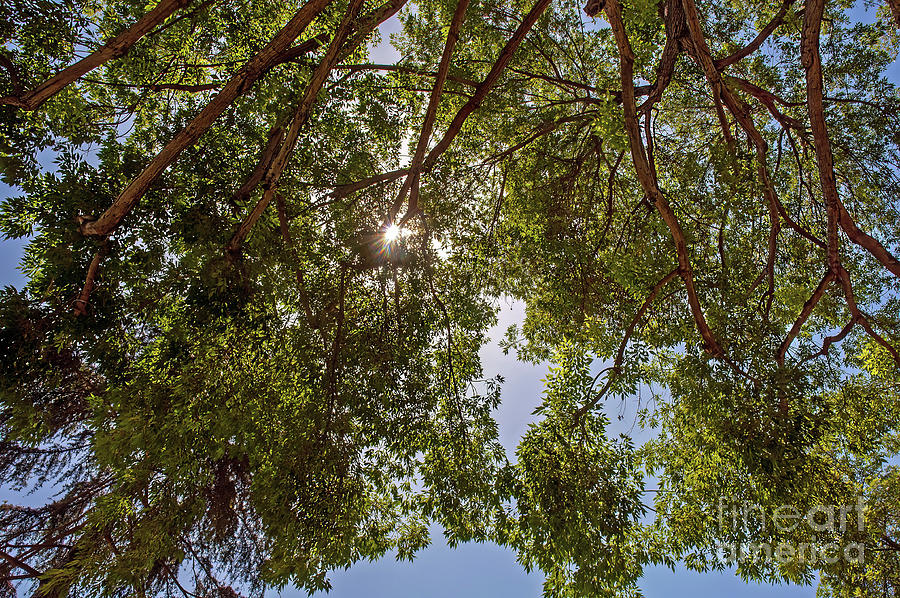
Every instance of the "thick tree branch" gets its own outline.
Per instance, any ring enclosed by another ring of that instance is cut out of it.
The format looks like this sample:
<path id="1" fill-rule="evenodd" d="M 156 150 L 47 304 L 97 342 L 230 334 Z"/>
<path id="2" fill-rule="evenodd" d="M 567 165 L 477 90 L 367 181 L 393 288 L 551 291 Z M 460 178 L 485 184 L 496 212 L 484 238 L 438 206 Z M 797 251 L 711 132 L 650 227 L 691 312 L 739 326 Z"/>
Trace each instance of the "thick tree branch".
<path id="1" fill-rule="evenodd" d="M 0 98 L 0 104 L 11 104 L 26 110 L 34 110 L 51 97 L 83 75 L 110 60 L 124 55 L 129 49 L 149 32 L 176 11 L 186 5 L 191 0 L 160 0 L 158 4 L 129 28 L 83 59 L 63 70 L 34 89 L 18 97 Z"/>
<path id="2" fill-rule="evenodd" d="M 842 203 L 838 199 L 839 221 L 841 227 L 851 241 L 870 252 L 883 266 L 895 275 L 900 277 L 900 260 L 890 252 L 878 241 L 865 232 L 858 228 L 854 220 Z"/>
<path id="3" fill-rule="evenodd" d="M 804 15 L 804 22 L 801 34 L 801 60 L 806 72 L 807 94 L 807 103 L 820 181 L 825 202 L 827 223 L 826 236 L 828 268 L 836 274 L 840 268 L 840 251 L 838 234 L 839 210 L 839 201 L 833 166 L 833 157 L 824 114 L 822 65 L 819 50 L 819 40 L 824 9 L 824 0 L 807 0 Z"/>
<path id="4" fill-rule="evenodd" d="M 686 35 L 686 26 L 683 11 L 679 0 L 667 0 L 664 4 L 665 8 L 664 21 L 666 40 L 656 72 L 656 79 L 647 98 L 638 109 L 638 113 L 644 113 L 650 110 L 654 104 L 660 100 L 665 90 L 671 82 L 677 60 L 682 50 L 680 40 Z"/>
<path id="5" fill-rule="evenodd" d="M 27 573 L 27 578 L 37 578 L 43 574 L 18 558 L 4 551 L 0 550 L 0 558 L 2 558 L 15 567 L 23 570 Z"/>
<path id="6" fill-rule="evenodd" d="M 22 91 L 21 83 L 17 68 L 10 58 L 2 51 L 0 51 L 0 64 L 6 71 L 10 80 L 10 84 L 12 88 L 14 96 L 19 96 Z"/>
<path id="7" fill-rule="evenodd" d="M 379 183 L 394 181 L 404 176 L 408 173 L 408 169 L 402 168 L 374 175 L 354 182 L 342 184 L 335 187 L 331 194 L 335 198 L 347 197 L 351 194 Z"/>
<path id="8" fill-rule="evenodd" d="M 679 264 L 679 273 L 685 285 L 692 314 L 704 343 L 706 351 L 716 357 L 724 357 L 724 352 L 712 332 L 707 323 L 697 295 L 685 237 L 677 218 L 665 197 L 655 185 L 643 144 L 637 118 L 633 77 L 634 56 L 623 25 L 619 0 L 606 0 L 605 9 L 618 46 L 620 59 L 620 72 L 625 126 L 629 139 L 632 158 L 638 178 L 648 198 L 653 202 L 669 229 L 673 239 Z"/>
<path id="9" fill-rule="evenodd" d="M 900 28 L 900 0 L 888 0 L 893 18 L 895 27 Z"/>
<path id="10" fill-rule="evenodd" d="M 268 141 L 258 162 L 256 167 L 247 180 L 235 193 L 233 197 L 233 202 L 241 201 L 250 195 L 269 170 L 276 153 L 281 145 L 285 133 L 281 127 L 275 127 L 270 132 Z"/>
<path id="11" fill-rule="evenodd" d="M 838 277 L 842 285 L 845 297 L 852 316 L 863 328 L 870 337 L 887 350 L 894 360 L 897 365 L 900 366 L 900 353 L 887 341 L 877 333 L 871 325 L 866 315 L 858 308 L 849 274 L 843 266 L 839 265 Z"/>
<path id="12" fill-rule="evenodd" d="M 448 75 L 450 63 L 455 46 L 459 38 L 459 32 L 468 8 L 469 0 L 458 0 L 456 9 L 450 23 L 433 88 L 429 100 L 425 116 L 413 157 L 410 164 L 410 170 L 388 215 L 388 221 L 393 222 L 408 193 L 410 199 L 407 212 L 412 215 L 417 209 L 417 201 L 419 181 L 419 176 L 428 144 L 430 140 L 445 81 Z"/>
<path id="13" fill-rule="evenodd" d="M 263 196 L 241 224 L 226 246 L 228 252 L 233 253 L 237 251 L 275 194 L 278 182 L 294 149 L 300 132 L 306 123 L 319 92 L 339 57 L 339 52 L 350 30 L 350 26 L 362 4 L 363 0 L 351 0 L 348 10 L 337 29 L 325 55 L 313 74 L 302 99 L 295 109 L 290 126 L 282 143 L 262 178 L 264 191 Z"/>
<path id="14" fill-rule="evenodd" d="M 143 196 L 160 174 L 173 163 L 180 153 L 199 139 L 222 113 L 241 95 L 250 89 L 257 79 L 271 67 L 318 14 L 329 4 L 331 0 L 309 0 L 262 50 L 247 62 L 185 128 L 180 131 L 151 161 L 147 166 L 122 192 L 109 208 L 95 221 L 85 223 L 82 227 L 83 235 L 104 236 L 112 232 Z"/>

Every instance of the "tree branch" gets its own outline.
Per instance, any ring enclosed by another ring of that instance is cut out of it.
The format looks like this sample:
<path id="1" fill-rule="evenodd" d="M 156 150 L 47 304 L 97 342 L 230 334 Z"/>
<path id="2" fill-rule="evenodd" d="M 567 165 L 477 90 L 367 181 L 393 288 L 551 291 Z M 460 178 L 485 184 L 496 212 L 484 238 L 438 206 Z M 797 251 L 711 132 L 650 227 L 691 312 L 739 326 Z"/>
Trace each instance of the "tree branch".
<path id="1" fill-rule="evenodd" d="M 638 178 L 647 197 L 651 199 L 668 227 L 673 238 L 679 265 L 679 274 L 684 282 L 693 317 L 704 342 L 705 350 L 712 355 L 718 357 L 724 356 L 724 352 L 707 324 L 697 295 L 685 237 L 677 218 L 668 202 L 654 182 L 642 140 L 636 112 L 633 73 L 634 56 L 623 25 L 621 14 L 621 7 L 618 0 L 606 0 L 605 9 L 619 49 L 623 107 L 626 132 L 628 133 L 632 158 Z"/>
<path id="2" fill-rule="evenodd" d="M 822 65 L 819 50 L 819 39 L 824 8 L 824 0 L 807 0 L 801 37 L 801 61 L 806 72 L 807 94 L 807 102 L 820 180 L 826 207 L 827 229 L 826 236 L 828 268 L 836 274 L 840 268 L 840 253 L 838 233 L 839 209 L 839 201 L 834 172 L 832 151 L 824 116 Z"/>
<path id="3" fill-rule="evenodd" d="M 726 57 L 716 60 L 715 63 L 717 70 L 721 71 L 733 64 L 740 61 L 758 50 L 779 25 L 781 25 L 789 9 L 795 0 L 785 0 L 779 10 L 770 22 L 760 31 L 756 37 L 743 48 Z"/>
<path id="4" fill-rule="evenodd" d="M 241 95 L 250 89 L 257 79 L 271 67 L 318 14 L 329 4 L 331 0 L 309 0 L 264 48 L 246 63 L 228 82 L 225 86 L 200 112 L 194 119 L 171 140 L 147 166 L 122 192 L 108 209 L 94 221 L 85 223 L 81 228 L 83 235 L 104 236 L 112 232 L 143 196 L 160 174 L 175 161 L 182 151 L 197 141 L 210 127 L 217 118 Z"/>
<path id="5" fill-rule="evenodd" d="M 810 298 L 805 302 L 800 314 L 789 331 L 787 336 L 778 349 L 776 355 L 776 361 L 780 366 L 784 366 L 785 356 L 790 345 L 799 333 L 803 325 L 811 314 L 813 310 L 823 296 L 829 285 L 836 277 L 835 272 L 828 270 L 824 275 L 819 284 L 812 294 Z"/>
<path id="6" fill-rule="evenodd" d="M 450 63 L 454 48 L 459 38 L 459 32 L 469 4 L 469 0 L 458 0 L 456 9 L 450 23 L 433 88 L 429 100 L 424 120 L 409 171 L 395 201 L 388 214 L 388 221 L 393 222 L 408 193 L 409 197 L 408 215 L 414 213 L 417 209 L 417 203 L 419 180 L 419 176 L 436 117 L 445 81 L 448 75 Z"/>
<path id="7" fill-rule="evenodd" d="M 27 92 L 19 97 L 0 98 L 0 104 L 11 104 L 26 110 L 34 110 L 51 97 L 83 75 L 110 60 L 122 56 L 151 30 L 179 9 L 186 5 L 191 0 L 160 0 L 157 5 L 134 24 L 88 56 L 63 70 L 31 91 Z"/>
<path id="8" fill-rule="evenodd" d="M 364 0 L 351 0 L 348 10 L 337 29 L 324 57 L 312 75 L 304 96 L 295 109 L 290 126 L 285 138 L 271 162 L 263 177 L 264 194 L 254 208 L 243 221 L 226 246 L 226 250 L 230 253 L 238 251 L 244 240 L 274 196 L 278 182 L 294 149 L 299 133 L 306 123 L 321 88 L 338 59 L 342 44 L 349 33 L 351 24 Z"/>

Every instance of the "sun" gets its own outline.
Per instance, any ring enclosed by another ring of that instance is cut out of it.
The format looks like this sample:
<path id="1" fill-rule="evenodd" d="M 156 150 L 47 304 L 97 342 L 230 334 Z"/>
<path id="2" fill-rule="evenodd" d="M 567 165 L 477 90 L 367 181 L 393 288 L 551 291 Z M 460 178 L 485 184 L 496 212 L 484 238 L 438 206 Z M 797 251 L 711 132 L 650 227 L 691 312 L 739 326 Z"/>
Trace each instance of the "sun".
<path id="1" fill-rule="evenodd" d="M 384 237 L 385 241 L 391 243 L 399 239 L 402 232 L 400 227 L 395 224 L 391 224 L 385 229 L 384 233 Z"/>

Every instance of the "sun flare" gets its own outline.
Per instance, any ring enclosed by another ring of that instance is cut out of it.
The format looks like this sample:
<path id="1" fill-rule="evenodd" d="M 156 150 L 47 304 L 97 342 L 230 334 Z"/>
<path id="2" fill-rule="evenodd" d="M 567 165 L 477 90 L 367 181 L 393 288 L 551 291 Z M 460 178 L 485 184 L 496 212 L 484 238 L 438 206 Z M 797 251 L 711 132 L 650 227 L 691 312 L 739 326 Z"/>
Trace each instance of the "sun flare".
<path id="1" fill-rule="evenodd" d="M 390 243 L 395 241 L 399 239 L 402 232 L 400 227 L 395 224 L 391 224 L 385 229 L 384 234 L 384 240 Z"/>

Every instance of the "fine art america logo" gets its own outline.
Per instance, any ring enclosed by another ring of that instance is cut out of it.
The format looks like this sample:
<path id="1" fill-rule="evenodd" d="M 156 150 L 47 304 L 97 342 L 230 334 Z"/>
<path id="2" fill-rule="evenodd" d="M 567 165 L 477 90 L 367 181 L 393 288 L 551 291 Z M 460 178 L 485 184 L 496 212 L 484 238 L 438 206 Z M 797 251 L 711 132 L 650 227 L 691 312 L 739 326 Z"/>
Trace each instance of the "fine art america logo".
<path id="1" fill-rule="evenodd" d="M 774 537 L 799 531 L 805 533 L 816 541 L 794 543 L 786 541 L 721 543 L 718 548 L 719 558 L 732 565 L 749 561 L 772 561 L 782 564 L 795 561 L 811 564 L 834 564 L 840 561 L 851 563 L 864 563 L 864 544 L 854 541 L 842 542 L 840 538 L 854 535 L 853 529 L 861 535 L 865 530 L 864 501 L 861 496 L 853 506 L 815 505 L 804 512 L 793 506 L 787 505 L 778 507 L 769 515 L 759 506 L 745 502 L 740 504 L 726 504 L 726 500 L 720 497 L 718 507 L 718 519 L 720 536 L 727 535 L 727 531 L 756 530 L 764 536 Z"/>

